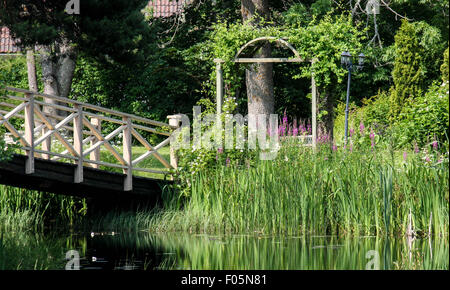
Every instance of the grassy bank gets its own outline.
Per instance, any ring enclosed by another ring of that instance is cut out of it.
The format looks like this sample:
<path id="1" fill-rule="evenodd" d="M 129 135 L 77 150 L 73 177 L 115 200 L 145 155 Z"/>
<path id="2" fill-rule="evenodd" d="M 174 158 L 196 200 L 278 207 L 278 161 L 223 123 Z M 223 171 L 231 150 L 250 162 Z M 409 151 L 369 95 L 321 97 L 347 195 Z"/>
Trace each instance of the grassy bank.
<path id="1" fill-rule="evenodd" d="M 409 212 L 411 211 L 411 224 L 416 234 L 421 236 L 432 235 L 447 236 L 449 228 L 449 179 L 448 158 L 436 151 L 427 155 L 411 152 L 395 152 L 385 149 L 371 149 L 355 151 L 340 149 L 323 148 L 313 155 L 310 149 L 286 143 L 274 161 L 260 161 L 254 166 L 236 165 L 222 166 L 209 170 L 205 170 L 192 177 L 190 196 L 186 204 L 181 206 L 177 198 L 167 199 L 167 208 L 153 215 L 145 222 L 145 218 L 140 218 L 140 224 L 145 225 L 152 231 L 177 231 L 217 233 L 312 234 L 349 234 L 356 235 L 387 234 L 405 234 L 409 224 Z"/>

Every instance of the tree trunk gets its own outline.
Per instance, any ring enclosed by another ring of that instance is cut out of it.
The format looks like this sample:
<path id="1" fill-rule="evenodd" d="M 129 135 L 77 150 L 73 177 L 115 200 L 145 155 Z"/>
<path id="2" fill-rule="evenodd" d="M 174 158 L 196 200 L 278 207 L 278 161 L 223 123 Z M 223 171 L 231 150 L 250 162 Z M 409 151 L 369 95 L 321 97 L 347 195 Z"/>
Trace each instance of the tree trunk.
<path id="1" fill-rule="evenodd" d="M 274 112 L 273 74 L 273 68 L 272 63 L 255 63 L 246 70 L 246 80 L 248 103 L 248 114 L 266 114 L 267 118 Z M 256 15 L 260 16 L 267 20 L 269 17 L 269 7 L 268 0 L 241 0 L 241 12 L 243 21 L 246 21 Z M 255 55 L 255 57 L 265 58 L 267 57 L 271 57 L 271 50 L 270 43 L 266 43 Z M 249 23 L 254 26 L 258 25 L 259 21 L 256 19 Z"/>
<path id="2" fill-rule="evenodd" d="M 27 60 L 27 66 L 28 80 L 29 90 L 35 92 L 39 91 L 38 90 L 37 80 L 36 73 L 36 68 L 35 63 L 34 52 L 32 49 L 28 49 L 26 54 Z"/>
<path id="3" fill-rule="evenodd" d="M 318 103 L 316 115 L 321 116 L 318 122 L 318 137 L 325 135 L 327 135 L 329 139 L 328 139 L 331 144 L 333 142 L 334 134 L 334 104 L 333 93 L 326 89 L 322 88 L 318 97 Z M 324 110 L 327 114 L 319 114 L 319 112 L 323 112 Z"/>
<path id="4" fill-rule="evenodd" d="M 42 69 L 42 75 L 44 87 L 44 94 L 59 96 L 67 98 L 70 92 L 73 77 L 75 68 L 76 56 L 75 48 L 66 41 L 63 43 L 58 43 L 51 46 L 42 46 L 40 49 Z M 46 107 L 43 111 L 60 115 L 66 115 L 66 112 L 57 110 L 51 107 Z M 58 102 L 48 98 L 45 101 L 49 103 L 56 103 Z"/>

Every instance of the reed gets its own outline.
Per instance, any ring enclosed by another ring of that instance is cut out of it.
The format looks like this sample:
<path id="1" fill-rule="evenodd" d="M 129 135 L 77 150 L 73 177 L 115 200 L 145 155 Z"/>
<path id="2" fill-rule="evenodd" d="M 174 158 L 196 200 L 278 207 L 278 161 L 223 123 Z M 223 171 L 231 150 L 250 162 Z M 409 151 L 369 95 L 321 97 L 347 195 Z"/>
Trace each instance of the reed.
<path id="1" fill-rule="evenodd" d="M 86 200 L 80 198 L 65 196 L 2 185 L 0 185 L 0 231 L 26 231 L 30 230 L 34 231 L 41 230 L 46 226 L 51 226 L 67 225 L 72 226 L 81 220 L 85 214 L 87 209 Z"/>
<path id="2" fill-rule="evenodd" d="M 164 211 L 153 214 L 148 224 L 151 231 L 176 231 L 220 233 L 309 234 L 370 235 L 375 234 L 394 235 L 407 233 L 409 208 L 411 209 L 414 230 L 418 235 L 425 236 L 430 232 L 430 217 L 432 213 L 431 235 L 448 236 L 449 208 L 449 179 L 448 160 L 442 159 L 434 163 L 422 160 L 421 156 L 412 154 L 407 161 L 399 162 L 395 156 L 402 153 L 383 150 L 370 150 L 364 151 L 332 150 L 326 147 L 313 154 L 310 149 L 290 144 L 284 144 L 275 161 L 260 161 L 254 166 L 238 165 L 220 166 L 202 171 L 192 177 L 191 196 L 183 206 L 177 205 L 167 206 Z"/>

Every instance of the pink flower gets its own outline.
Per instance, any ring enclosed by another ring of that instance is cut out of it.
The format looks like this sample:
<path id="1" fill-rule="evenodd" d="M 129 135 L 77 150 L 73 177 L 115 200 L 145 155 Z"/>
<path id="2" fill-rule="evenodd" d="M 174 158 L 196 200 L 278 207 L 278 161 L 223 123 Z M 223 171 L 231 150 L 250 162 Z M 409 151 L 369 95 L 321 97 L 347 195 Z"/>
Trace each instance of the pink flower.
<path id="1" fill-rule="evenodd" d="M 336 144 L 333 144 L 332 149 L 333 152 L 336 152 L 337 151 L 337 147 Z"/>
<path id="2" fill-rule="evenodd" d="M 360 125 L 360 127 L 359 125 L 361 136 L 363 133 L 365 128 L 363 123 L 361 120 Z"/>
<path id="3" fill-rule="evenodd" d="M 415 141 L 414 147 L 414 151 L 417 155 L 420 151 L 419 150 L 419 148 L 416 142 Z"/>
<path id="4" fill-rule="evenodd" d="M 285 127 L 288 121 L 288 119 L 286 113 L 286 109 L 285 109 L 283 118 L 282 122 L 284 127 Z"/>
<path id="5" fill-rule="evenodd" d="M 349 131 L 350 137 L 352 137 L 354 133 L 354 129 L 352 127 Z"/>
<path id="6" fill-rule="evenodd" d="M 349 151 L 352 152 L 353 150 L 353 145 L 354 144 L 350 143 Z"/>
<path id="7" fill-rule="evenodd" d="M 217 151 L 220 155 L 221 154 L 223 153 L 223 148 L 218 148 Z"/>
<path id="8" fill-rule="evenodd" d="M 404 161 L 407 161 L 407 153 L 405 150 L 403 153 L 403 157 Z"/>
<path id="9" fill-rule="evenodd" d="M 432 143 L 433 149 L 436 150 L 438 149 L 438 143 L 435 139 Z"/>

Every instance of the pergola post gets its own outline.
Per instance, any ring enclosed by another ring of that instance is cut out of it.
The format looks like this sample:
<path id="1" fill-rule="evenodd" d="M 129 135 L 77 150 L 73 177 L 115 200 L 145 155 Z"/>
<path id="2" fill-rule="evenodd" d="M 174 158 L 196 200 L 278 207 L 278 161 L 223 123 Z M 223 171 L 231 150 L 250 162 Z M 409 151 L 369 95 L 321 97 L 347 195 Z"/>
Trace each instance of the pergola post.
<path id="1" fill-rule="evenodd" d="M 221 65 L 221 63 L 219 60 L 215 60 L 216 62 L 216 95 L 217 93 L 216 100 L 216 104 L 217 108 L 216 110 L 217 114 L 221 114 L 222 109 L 223 97 L 223 73 Z"/>
<path id="2" fill-rule="evenodd" d="M 316 149 L 317 135 L 317 122 L 316 118 L 317 110 L 317 103 L 316 105 L 317 99 L 317 89 L 315 81 L 314 72 L 312 72 L 311 80 L 312 98 L 311 106 L 312 120 L 312 147 Z M 315 62 L 315 60 L 312 60 L 312 66 Z"/>

